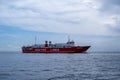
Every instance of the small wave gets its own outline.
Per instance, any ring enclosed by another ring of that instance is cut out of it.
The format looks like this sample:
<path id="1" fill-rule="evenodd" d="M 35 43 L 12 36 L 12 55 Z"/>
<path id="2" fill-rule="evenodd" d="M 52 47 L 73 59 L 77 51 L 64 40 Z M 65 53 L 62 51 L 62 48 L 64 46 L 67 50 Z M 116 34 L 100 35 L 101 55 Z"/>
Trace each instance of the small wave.
<path id="1" fill-rule="evenodd" d="M 31 70 L 19 69 L 21 70 L 17 70 L 21 72 L 27 72 Z"/>
<path id="2" fill-rule="evenodd" d="M 74 74 L 66 74 L 68 75 L 59 76 L 47 79 L 50 80 L 56 80 L 60 79 L 65 80 L 71 78 L 75 77 L 74 76 Z"/>
<path id="3" fill-rule="evenodd" d="M 69 74 L 61 76 L 50 78 L 47 80 L 80 80 L 89 79 L 87 80 L 91 79 L 90 80 L 94 79 L 94 76 L 92 74 L 86 73 L 81 73 L 77 74 Z"/>
<path id="4" fill-rule="evenodd" d="M 9 73 L 0 73 L 0 76 L 11 76 L 11 74 Z"/>
<path id="5" fill-rule="evenodd" d="M 43 69 L 45 70 L 41 70 L 44 71 L 53 71 L 49 69 Z"/>

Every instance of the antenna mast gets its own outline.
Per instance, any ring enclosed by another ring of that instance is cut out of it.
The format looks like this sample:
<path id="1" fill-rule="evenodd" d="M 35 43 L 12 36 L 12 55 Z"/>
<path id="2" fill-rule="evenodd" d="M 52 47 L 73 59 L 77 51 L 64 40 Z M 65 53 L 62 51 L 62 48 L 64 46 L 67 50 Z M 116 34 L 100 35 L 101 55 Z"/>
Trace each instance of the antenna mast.
<path id="1" fill-rule="evenodd" d="M 68 42 L 70 42 L 70 36 L 68 36 Z"/>
<path id="2" fill-rule="evenodd" d="M 37 37 L 35 35 L 35 46 L 36 44 Z"/>

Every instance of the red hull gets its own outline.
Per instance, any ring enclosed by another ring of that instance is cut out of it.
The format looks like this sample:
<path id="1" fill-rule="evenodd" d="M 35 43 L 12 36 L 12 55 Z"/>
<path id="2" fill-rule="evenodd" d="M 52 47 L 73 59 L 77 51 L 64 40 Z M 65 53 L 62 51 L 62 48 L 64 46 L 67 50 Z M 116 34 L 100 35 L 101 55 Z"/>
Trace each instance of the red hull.
<path id="1" fill-rule="evenodd" d="M 73 46 L 75 47 L 65 48 L 48 48 L 50 47 L 42 48 L 33 48 L 29 49 L 29 50 L 24 47 L 22 48 L 22 52 L 25 53 L 82 53 L 87 51 L 90 46 Z"/>

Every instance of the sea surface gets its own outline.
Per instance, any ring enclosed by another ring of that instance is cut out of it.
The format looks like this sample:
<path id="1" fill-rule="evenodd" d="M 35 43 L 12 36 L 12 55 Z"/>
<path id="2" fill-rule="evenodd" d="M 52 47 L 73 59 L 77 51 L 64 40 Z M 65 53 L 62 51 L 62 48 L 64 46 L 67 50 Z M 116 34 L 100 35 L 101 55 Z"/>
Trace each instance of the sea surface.
<path id="1" fill-rule="evenodd" d="M 110 52 L 112 53 L 106 52 L 89 52 L 85 54 L 77 54 L 74 53 L 70 54 L 24 54 L 20 52 L 0 52 L 0 80 L 120 80 L 120 55 L 119 51 L 118 53 Z"/>

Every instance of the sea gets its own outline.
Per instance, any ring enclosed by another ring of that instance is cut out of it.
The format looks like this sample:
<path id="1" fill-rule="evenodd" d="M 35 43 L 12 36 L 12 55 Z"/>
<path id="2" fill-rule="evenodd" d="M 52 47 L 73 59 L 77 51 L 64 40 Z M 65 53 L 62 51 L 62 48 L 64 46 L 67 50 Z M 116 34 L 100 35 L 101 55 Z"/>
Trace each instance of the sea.
<path id="1" fill-rule="evenodd" d="M 25 54 L 21 52 L 0 52 L 0 80 L 120 80 L 120 53 L 118 52 L 90 52 L 81 54 L 75 53 L 67 54 L 69 53 L 63 54 L 58 53 L 56 54 L 43 54 L 45 53 L 37 54 L 38 53 L 33 54 L 29 53 L 30 54 Z"/>

